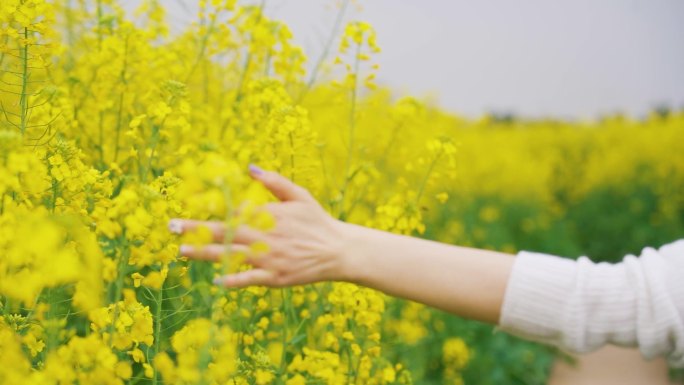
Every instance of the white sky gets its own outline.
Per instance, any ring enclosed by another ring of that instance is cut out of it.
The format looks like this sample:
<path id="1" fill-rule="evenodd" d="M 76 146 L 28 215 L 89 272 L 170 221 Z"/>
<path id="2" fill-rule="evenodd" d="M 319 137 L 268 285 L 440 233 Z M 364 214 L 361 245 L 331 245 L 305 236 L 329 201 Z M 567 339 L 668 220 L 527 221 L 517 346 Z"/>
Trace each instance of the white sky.
<path id="1" fill-rule="evenodd" d="M 684 0 L 674 0 L 361 0 L 361 10 L 356 6 L 349 7 L 346 18 L 367 21 L 375 26 L 382 51 L 377 60 L 381 66 L 378 81 L 402 94 L 409 93 L 416 96 L 434 95 L 442 107 L 457 113 L 474 116 L 490 111 L 515 113 L 519 115 L 589 118 L 621 110 L 637 117 L 658 104 L 684 108 Z M 285 22 L 293 29 L 296 40 L 313 60 L 321 51 L 336 15 L 332 0 L 266 0 L 266 13 Z M 163 0 L 168 6 L 174 29 L 179 29 L 195 15 L 196 0 Z M 124 0 L 124 3 L 136 4 L 136 0 Z"/>

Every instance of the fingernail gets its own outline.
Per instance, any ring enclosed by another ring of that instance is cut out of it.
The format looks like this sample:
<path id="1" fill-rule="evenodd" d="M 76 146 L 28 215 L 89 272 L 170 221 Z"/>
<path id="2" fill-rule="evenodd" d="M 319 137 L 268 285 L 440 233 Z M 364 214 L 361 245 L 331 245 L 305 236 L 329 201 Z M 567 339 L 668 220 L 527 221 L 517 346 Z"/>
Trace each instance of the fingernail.
<path id="1" fill-rule="evenodd" d="M 248 168 L 249 168 L 250 173 L 254 175 L 262 175 L 264 172 L 264 170 L 254 164 L 250 164 Z"/>
<path id="2" fill-rule="evenodd" d="M 193 247 L 189 245 L 184 244 L 179 247 L 180 254 L 184 255 L 189 253 L 193 251 Z"/>
<path id="3" fill-rule="evenodd" d="M 214 278 L 212 282 L 214 283 L 212 284 L 219 285 L 223 284 L 223 277 L 217 277 L 215 278 Z"/>
<path id="4" fill-rule="evenodd" d="M 181 220 L 177 219 L 173 219 L 168 222 L 168 227 L 169 231 L 175 234 L 181 234 L 183 229 L 182 222 Z"/>

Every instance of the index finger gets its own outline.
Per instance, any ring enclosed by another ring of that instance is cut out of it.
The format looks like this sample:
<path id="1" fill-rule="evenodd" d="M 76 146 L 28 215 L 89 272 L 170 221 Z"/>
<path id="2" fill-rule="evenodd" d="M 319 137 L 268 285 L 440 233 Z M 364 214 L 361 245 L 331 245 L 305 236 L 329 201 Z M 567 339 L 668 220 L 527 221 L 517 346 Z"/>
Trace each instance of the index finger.
<path id="1" fill-rule="evenodd" d="M 170 232 L 177 234 L 183 234 L 192 231 L 194 231 L 202 227 L 208 228 L 211 232 L 213 241 L 218 242 L 222 242 L 225 236 L 226 226 L 223 222 L 217 221 L 205 221 L 174 218 L 169 221 L 168 226 Z"/>

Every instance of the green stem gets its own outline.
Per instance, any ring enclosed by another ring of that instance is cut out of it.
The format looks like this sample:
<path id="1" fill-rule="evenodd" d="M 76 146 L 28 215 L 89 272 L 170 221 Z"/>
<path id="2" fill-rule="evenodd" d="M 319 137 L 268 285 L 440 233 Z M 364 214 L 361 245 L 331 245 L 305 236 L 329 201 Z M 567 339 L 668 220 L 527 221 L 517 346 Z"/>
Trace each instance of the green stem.
<path id="1" fill-rule="evenodd" d="M 122 90 L 119 97 L 119 104 L 118 108 L 116 129 L 115 140 L 115 149 L 114 162 L 118 161 L 120 133 L 122 124 L 123 101 L 124 101 L 125 88 L 127 84 L 126 77 L 128 58 L 127 54 L 128 52 L 128 35 L 125 41 L 124 56 L 122 70 L 120 74 L 120 80 L 123 86 Z"/>
<path id="2" fill-rule="evenodd" d="M 297 104 L 300 104 L 306 95 L 312 88 L 323 65 L 329 54 L 330 49 L 337 35 L 344 17 L 349 0 L 344 0 L 338 13 L 332 29 L 327 41 L 321 54 L 318 58 L 310 77 L 305 88 L 297 99 Z"/>
<path id="3" fill-rule="evenodd" d="M 295 171 L 294 173 L 295 168 L 294 149 L 294 140 L 293 133 L 289 131 L 288 137 L 289 135 L 290 149 L 290 161 L 291 165 L 290 174 L 290 178 L 294 183 L 295 181 Z"/>
<path id="4" fill-rule="evenodd" d="M 349 377 L 356 378 L 356 375 L 353 368 L 353 357 L 350 346 L 346 346 L 346 348 L 344 349 L 347 354 L 347 361 L 348 359 L 347 366 L 347 375 L 349 379 Z M 356 381 L 354 381 L 350 383 L 356 383 Z"/>
<path id="5" fill-rule="evenodd" d="M 327 197 L 327 203 L 329 207 L 329 211 L 332 211 L 334 207 L 334 202 L 331 191 L 332 191 L 331 183 L 329 174 L 327 168 L 323 151 L 323 147 L 319 147 L 319 158 L 321 162 L 321 168 L 323 180 L 323 185 L 325 189 L 325 197 Z"/>
<path id="6" fill-rule="evenodd" d="M 281 289 L 282 303 L 281 311 L 283 312 L 283 320 L 284 322 L 282 332 L 282 349 L 280 367 L 278 373 L 279 378 L 285 373 L 286 367 L 286 352 L 288 343 L 287 332 L 289 328 L 290 306 L 290 302 L 286 295 L 290 289 L 286 288 Z"/>
<path id="7" fill-rule="evenodd" d="M 47 288 L 47 301 L 48 305 L 45 317 L 45 322 L 48 326 L 46 333 L 46 345 L 44 351 L 47 358 L 48 353 L 54 350 L 57 346 L 59 344 L 58 337 L 55 332 L 54 321 L 55 315 L 53 311 L 54 300 L 53 299 L 53 288 Z"/>
<path id="8" fill-rule="evenodd" d="M 404 122 L 401 122 L 395 125 L 389 140 L 384 149 L 380 158 L 378 169 L 385 169 L 389 155 L 390 151 L 394 148 L 394 144 L 398 138 L 398 134 L 404 125 Z"/>
<path id="9" fill-rule="evenodd" d="M 22 88 L 20 96 L 20 125 L 21 135 L 25 134 L 28 122 L 28 105 L 27 90 L 29 73 L 28 70 L 28 43 L 24 43 L 21 48 L 21 53 L 20 53 L 22 65 Z M 23 33 L 24 39 L 28 39 L 28 28 L 25 27 Z"/>
<path id="10" fill-rule="evenodd" d="M 122 252 L 119 260 L 118 269 L 117 279 L 115 283 L 114 293 L 111 299 L 111 303 L 116 303 L 120 299 L 123 288 L 123 282 L 125 275 L 126 266 L 128 263 L 128 257 L 129 251 L 127 246 L 125 246 Z"/>
<path id="11" fill-rule="evenodd" d="M 419 202 L 423 194 L 430 176 L 431 176 L 432 172 L 433 171 L 435 166 L 443 153 L 443 151 L 440 151 L 430 165 L 428 170 L 422 182 L 420 187 L 419 192 L 416 198 L 416 204 L 418 205 Z"/>
<path id="12" fill-rule="evenodd" d="M 354 77 L 354 83 L 351 90 L 351 102 L 349 120 L 349 140 L 348 151 L 345 169 L 345 178 L 341 194 L 340 203 L 339 219 L 345 220 L 347 213 L 345 212 L 344 205 L 349 183 L 352 178 L 350 174 L 351 166 L 353 157 L 354 141 L 354 136 L 356 121 L 355 117 L 356 113 L 357 95 L 360 59 L 359 56 L 361 49 L 361 44 L 358 44 L 356 48 L 354 71 L 353 73 Z"/>
<path id="13" fill-rule="evenodd" d="M 75 22 L 73 12 L 72 0 L 67 0 L 67 4 L 64 8 L 65 28 L 67 45 L 69 47 L 74 47 L 75 38 L 76 34 L 74 30 L 74 26 Z M 70 73 L 74 65 L 74 61 L 73 50 L 67 50 L 66 52 L 67 56 L 65 62 L 64 68 L 67 73 Z"/>
<path id="14" fill-rule="evenodd" d="M 243 87 L 246 82 L 247 78 L 252 62 L 252 57 L 251 50 L 247 49 L 247 53 L 236 89 L 236 93 L 232 107 L 233 111 L 237 114 L 238 108 L 242 99 L 243 95 Z M 256 21 L 256 25 L 260 23 L 263 15 L 263 11 L 265 6 L 266 0 L 262 0 L 259 7 L 259 13 Z M 221 130 L 219 134 L 219 139 L 222 140 L 224 136 L 226 128 L 229 122 L 228 119 L 224 125 L 223 123 Z M 250 38 L 249 46 L 252 46 L 254 42 L 254 35 L 251 33 Z"/>
<path id="15" fill-rule="evenodd" d="M 104 116 L 104 112 L 100 110 L 98 122 L 99 136 L 99 144 L 98 149 L 100 157 L 100 164 L 102 169 L 104 169 L 104 163 L 105 165 L 104 156 L 104 121 L 103 123 Z"/>
<path id="16" fill-rule="evenodd" d="M 166 117 L 159 126 L 153 125 L 152 130 L 150 151 L 150 155 L 147 160 L 147 165 L 141 173 L 141 180 L 144 184 L 147 179 L 147 174 L 151 171 L 153 158 L 159 141 L 160 132 L 163 127 L 165 123 Z"/>
<path id="17" fill-rule="evenodd" d="M 0 53 L 0 67 L 2 66 L 6 57 L 8 57 L 8 56 L 5 52 L 1 52 L 3 53 Z M 9 41 L 9 37 L 6 35 L 3 42 L 2 43 L 6 46 Z"/>
<path id="18" fill-rule="evenodd" d="M 97 24 L 98 50 L 101 50 L 102 48 L 103 35 L 102 32 L 102 24 L 101 24 L 103 12 L 102 6 L 102 2 L 103 1 L 99 0 L 97 2 Z"/>
<path id="19" fill-rule="evenodd" d="M 154 339 L 154 351 L 155 357 L 160 351 L 161 329 L 162 319 L 161 314 L 162 310 L 163 294 L 163 283 L 162 286 L 158 291 L 156 301 L 156 306 L 154 318 L 155 322 Z M 157 385 L 159 379 L 157 370 L 154 370 L 153 385 Z"/>
<path id="20" fill-rule="evenodd" d="M 114 283 L 114 292 L 110 299 L 109 303 L 116 304 L 119 300 L 122 294 L 123 288 L 123 282 L 129 258 L 129 247 L 125 239 L 125 232 L 119 239 L 122 250 L 119 258 L 117 272 L 117 277 Z M 117 305 L 113 308 L 115 309 L 109 332 L 112 337 L 115 331 L 114 330 L 119 314 Z M 113 338 L 110 337 L 110 347 L 113 347 Z"/>
<path id="21" fill-rule="evenodd" d="M 196 70 L 202 59 L 204 59 L 206 55 L 205 55 L 209 38 L 213 32 L 216 22 L 217 18 L 213 18 L 207 29 L 206 33 L 202 37 L 200 44 L 200 49 L 190 70 L 186 76 L 184 84 L 187 84 Z"/>
<path id="22" fill-rule="evenodd" d="M 56 206 L 56 200 L 58 196 L 58 183 L 57 181 L 53 179 L 52 182 L 52 188 L 51 186 L 52 192 L 52 198 L 51 213 L 53 213 L 54 214 Z"/>

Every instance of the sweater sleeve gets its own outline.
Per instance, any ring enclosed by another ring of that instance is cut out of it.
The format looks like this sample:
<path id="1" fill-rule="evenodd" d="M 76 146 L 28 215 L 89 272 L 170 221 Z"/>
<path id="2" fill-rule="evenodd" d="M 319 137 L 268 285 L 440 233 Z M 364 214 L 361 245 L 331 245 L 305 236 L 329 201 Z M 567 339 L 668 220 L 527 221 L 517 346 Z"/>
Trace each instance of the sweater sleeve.
<path id="1" fill-rule="evenodd" d="M 607 343 L 625 346 L 638 346 L 644 357 L 651 358 L 660 355 L 666 355 L 673 366 L 684 366 L 684 239 L 657 249 L 645 248 L 639 257 L 628 255 L 618 264 L 594 263 L 584 256 L 575 261 L 545 254 L 521 251 L 516 258 L 506 290 L 499 323 L 502 330 L 524 338 L 554 345 L 564 350 L 579 353 L 591 351 Z"/>

